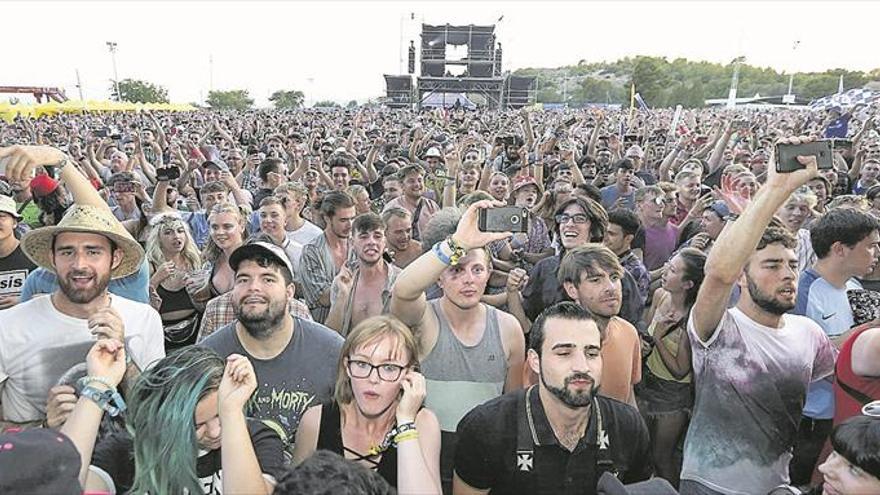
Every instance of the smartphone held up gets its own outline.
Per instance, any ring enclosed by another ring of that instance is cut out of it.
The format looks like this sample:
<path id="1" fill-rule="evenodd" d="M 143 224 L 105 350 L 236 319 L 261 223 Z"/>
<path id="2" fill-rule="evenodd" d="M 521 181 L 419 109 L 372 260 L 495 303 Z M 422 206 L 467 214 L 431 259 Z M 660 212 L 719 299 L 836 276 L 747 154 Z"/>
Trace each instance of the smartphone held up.
<path id="1" fill-rule="evenodd" d="M 833 168 L 832 151 L 832 144 L 830 140 L 820 140 L 806 143 L 798 144 L 777 143 L 776 148 L 776 171 L 779 173 L 789 173 L 806 168 L 805 166 L 798 161 L 797 156 L 815 156 L 820 170 Z"/>
<path id="2" fill-rule="evenodd" d="M 478 229 L 483 232 L 497 232 L 524 233 L 528 231 L 528 223 L 529 213 L 527 208 L 512 206 L 508 207 L 488 208 L 479 210 Z"/>

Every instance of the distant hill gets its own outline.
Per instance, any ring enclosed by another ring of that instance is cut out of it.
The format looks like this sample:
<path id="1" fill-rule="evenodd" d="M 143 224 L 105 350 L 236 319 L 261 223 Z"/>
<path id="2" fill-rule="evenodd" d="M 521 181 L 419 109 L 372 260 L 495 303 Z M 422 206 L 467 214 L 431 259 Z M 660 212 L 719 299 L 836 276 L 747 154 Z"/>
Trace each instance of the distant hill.
<path id="1" fill-rule="evenodd" d="M 590 103 L 610 103 L 629 104 L 630 82 L 635 82 L 637 90 L 650 107 L 668 107 L 680 104 L 686 107 L 701 107 L 707 98 L 722 98 L 727 96 L 734 67 L 733 62 L 727 65 L 679 58 L 670 61 L 664 57 L 626 57 L 618 61 L 592 63 L 582 60 L 577 65 L 553 68 L 526 68 L 515 71 L 514 75 L 537 76 L 538 102 L 561 102 L 565 99 L 571 104 Z M 837 92 L 840 74 L 844 77 L 844 89 L 880 85 L 880 68 L 867 72 L 834 69 L 819 73 L 794 73 L 793 93 L 808 100 Z M 781 95 L 787 93 L 789 75 L 770 68 L 755 67 L 744 63 L 740 66 L 738 96 L 745 97 L 759 94 L 763 96 Z"/>

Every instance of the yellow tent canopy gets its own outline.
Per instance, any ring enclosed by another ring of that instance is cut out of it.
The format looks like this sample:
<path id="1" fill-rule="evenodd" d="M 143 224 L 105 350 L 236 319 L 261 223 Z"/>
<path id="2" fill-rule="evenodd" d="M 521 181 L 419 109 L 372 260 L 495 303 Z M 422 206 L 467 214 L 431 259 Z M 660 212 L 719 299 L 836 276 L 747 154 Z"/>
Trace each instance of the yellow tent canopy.
<path id="1" fill-rule="evenodd" d="M 14 105 L 7 103 L 0 103 L 0 119 L 11 123 L 17 115 L 34 118 L 46 115 L 55 115 L 59 113 L 80 113 L 84 111 L 95 112 L 132 112 L 149 110 L 178 112 L 185 111 L 193 111 L 197 109 L 189 104 L 161 103 L 149 103 L 145 104 L 139 103 L 104 101 L 89 100 L 85 101 L 75 100 L 69 100 L 62 103 L 51 101 L 46 103 L 31 105 Z"/>

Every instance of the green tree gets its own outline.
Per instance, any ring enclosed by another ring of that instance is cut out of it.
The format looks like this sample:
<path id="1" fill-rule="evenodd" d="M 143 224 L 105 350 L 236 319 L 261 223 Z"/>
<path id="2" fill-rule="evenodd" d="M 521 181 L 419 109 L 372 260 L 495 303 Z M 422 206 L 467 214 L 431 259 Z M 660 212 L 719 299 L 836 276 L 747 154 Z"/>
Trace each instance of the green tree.
<path id="1" fill-rule="evenodd" d="M 303 92 L 296 90 L 277 90 L 269 97 L 269 101 L 273 104 L 276 109 L 295 109 L 302 106 L 305 98 Z"/>
<path id="2" fill-rule="evenodd" d="M 349 109 L 357 108 L 358 104 L 359 103 L 355 100 L 350 100 L 346 105 L 345 107 Z"/>
<path id="3" fill-rule="evenodd" d="M 110 93 L 114 100 L 136 103 L 169 103 L 167 90 L 163 87 L 146 81 L 131 79 L 122 79 L 118 85 L 121 98 L 118 98 L 116 92 L 116 85 L 111 83 Z"/>
<path id="4" fill-rule="evenodd" d="M 669 78 L 667 72 L 669 64 L 664 58 L 650 57 L 640 57 L 636 58 L 633 68 L 631 82 L 635 84 L 636 90 L 646 102 L 649 106 L 656 107 L 663 106 L 664 101 L 664 93 L 669 83 Z"/>
<path id="5" fill-rule="evenodd" d="M 317 101 L 313 106 L 316 107 L 328 107 L 332 108 L 339 107 L 341 106 L 337 103 L 333 101 L 327 100 Z"/>
<path id="6" fill-rule="evenodd" d="M 247 90 L 230 90 L 228 91 L 210 91 L 206 100 L 206 102 L 210 108 L 215 109 L 247 110 L 252 107 L 254 100 L 250 98 Z"/>

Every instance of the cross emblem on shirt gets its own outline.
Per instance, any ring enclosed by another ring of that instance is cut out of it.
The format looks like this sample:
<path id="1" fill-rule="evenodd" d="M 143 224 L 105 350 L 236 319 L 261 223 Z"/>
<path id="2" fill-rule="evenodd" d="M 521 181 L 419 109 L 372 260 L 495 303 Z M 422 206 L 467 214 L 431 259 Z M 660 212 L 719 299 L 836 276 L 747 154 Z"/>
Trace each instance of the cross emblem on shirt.
<path id="1" fill-rule="evenodd" d="M 517 454 L 517 465 L 519 470 L 527 472 L 532 470 L 533 466 L 533 456 L 532 452 L 528 451 L 519 451 Z"/>
<path id="2" fill-rule="evenodd" d="M 608 448 L 610 444 L 610 440 L 607 434 L 603 429 L 601 432 L 600 430 L 598 437 L 599 449 L 606 449 Z"/>

